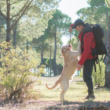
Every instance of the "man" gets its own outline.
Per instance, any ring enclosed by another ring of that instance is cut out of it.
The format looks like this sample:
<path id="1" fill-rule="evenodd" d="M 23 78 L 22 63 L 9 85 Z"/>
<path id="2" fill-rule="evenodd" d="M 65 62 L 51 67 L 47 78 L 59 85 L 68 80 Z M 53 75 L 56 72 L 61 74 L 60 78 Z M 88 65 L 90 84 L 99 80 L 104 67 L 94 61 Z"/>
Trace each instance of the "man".
<path id="1" fill-rule="evenodd" d="M 81 43 L 81 57 L 78 63 L 77 70 L 78 68 L 78 72 L 82 67 L 83 65 L 83 79 L 87 86 L 88 90 L 88 94 L 85 99 L 90 99 L 90 98 L 94 99 L 95 98 L 93 88 L 92 74 L 94 62 L 92 54 L 92 48 L 93 50 L 96 46 L 95 38 L 93 33 L 92 30 L 91 26 L 87 23 L 85 24 L 81 19 L 77 19 L 74 23 L 75 24 L 70 25 L 69 32 L 72 32 L 72 29 L 76 29 L 79 33 L 79 35 L 78 36 Z M 84 34 L 85 30 L 87 33 Z M 82 41 L 84 42 L 82 44 L 81 40 Z M 80 39 L 82 38 L 82 40 Z M 82 37 L 83 36 L 83 39 Z"/>

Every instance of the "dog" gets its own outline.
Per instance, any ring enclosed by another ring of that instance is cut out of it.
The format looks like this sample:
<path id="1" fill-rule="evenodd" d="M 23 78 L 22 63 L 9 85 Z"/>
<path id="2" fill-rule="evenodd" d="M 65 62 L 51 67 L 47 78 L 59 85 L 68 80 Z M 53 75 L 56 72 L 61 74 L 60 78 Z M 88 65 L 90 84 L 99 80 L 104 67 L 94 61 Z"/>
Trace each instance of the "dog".
<path id="1" fill-rule="evenodd" d="M 80 45 L 81 47 L 81 43 L 79 42 L 78 46 L 77 51 L 74 51 L 72 50 L 72 46 L 70 45 L 65 45 L 61 47 L 61 52 L 63 56 L 64 60 L 64 66 L 61 74 L 59 78 L 55 83 L 54 86 L 50 87 L 48 87 L 47 83 L 46 85 L 47 89 L 55 89 L 60 83 L 60 87 L 61 91 L 60 96 L 61 103 L 63 106 L 64 96 L 69 87 L 69 81 L 72 80 L 72 77 L 74 74 L 78 64 L 78 56 L 80 56 L 81 52 Z"/>

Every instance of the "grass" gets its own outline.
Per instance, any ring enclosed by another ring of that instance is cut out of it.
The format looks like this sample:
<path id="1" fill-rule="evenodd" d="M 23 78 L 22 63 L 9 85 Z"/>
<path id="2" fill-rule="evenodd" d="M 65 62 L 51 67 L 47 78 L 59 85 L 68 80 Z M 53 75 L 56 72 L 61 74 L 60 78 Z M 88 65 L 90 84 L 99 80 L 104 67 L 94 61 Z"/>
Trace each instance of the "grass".
<path id="1" fill-rule="evenodd" d="M 41 92 L 37 95 L 38 99 L 46 101 L 59 101 L 60 99 L 60 90 L 58 88 L 54 90 L 48 90 L 45 85 L 46 83 L 50 86 L 54 85 L 55 81 L 57 80 L 59 76 L 55 77 L 42 77 L 39 79 L 43 82 L 42 83 L 41 85 L 36 85 L 34 89 L 40 90 L 38 91 Z M 70 85 L 68 90 L 65 95 L 65 99 L 68 101 L 73 101 L 82 102 L 86 101 L 84 99 L 87 94 L 87 88 L 81 77 L 76 76 L 74 77 L 72 82 L 70 82 Z M 106 101 L 110 101 L 110 89 L 103 88 L 97 89 L 94 86 L 94 91 L 96 99 L 93 101 L 98 101 L 102 102 Z"/>

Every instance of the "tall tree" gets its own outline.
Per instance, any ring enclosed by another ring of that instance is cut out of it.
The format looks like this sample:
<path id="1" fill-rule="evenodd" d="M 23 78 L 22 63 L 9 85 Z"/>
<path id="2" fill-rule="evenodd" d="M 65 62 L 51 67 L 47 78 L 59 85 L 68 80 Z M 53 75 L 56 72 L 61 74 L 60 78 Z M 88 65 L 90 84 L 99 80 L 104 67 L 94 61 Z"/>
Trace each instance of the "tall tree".
<path id="1" fill-rule="evenodd" d="M 54 65 L 53 63 L 54 74 L 57 75 L 58 74 L 56 70 L 57 70 L 56 65 L 56 57 L 57 43 L 57 37 L 60 37 L 56 35 L 58 34 L 56 33 L 60 32 L 61 35 L 59 36 L 62 37 L 60 36 L 68 33 L 68 28 L 71 23 L 71 18 L 64 14 L 59 10 L 55 10 L 57 11 L 53 14 L 53 17 L 50 21 L 49 19 L 49 24 L 50 28 L 49 26 L 51 32 L 52 32 L 53 35 L 52 35 L 54 38 L 54 47 L 55 45 L 54 50 Z"/>

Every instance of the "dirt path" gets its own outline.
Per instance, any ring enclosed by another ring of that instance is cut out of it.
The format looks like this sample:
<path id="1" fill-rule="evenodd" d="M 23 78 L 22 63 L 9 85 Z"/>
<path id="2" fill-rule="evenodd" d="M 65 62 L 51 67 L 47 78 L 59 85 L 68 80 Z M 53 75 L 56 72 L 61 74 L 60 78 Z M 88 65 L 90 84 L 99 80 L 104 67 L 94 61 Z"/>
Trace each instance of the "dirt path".
<path id="1" fill-rule="evenodd" d="M 3 106 L 0 106 L 0 110 L 110 110 L 110 102 L 97 102 L 87 101 L 83 103 L 81 102 L 71 102 L 65 101 L 65 104 L 62 106 L 61 107 L 60 101 L 49 101 L 35 100 L 37 101 L 33 100 L 29 100 L 31 101 L 28 101 L 22 104 L 16 103 L 16 104 L 12 106 L 10 103 L 5 105 L 6 106 L 1 105 Z"/>

